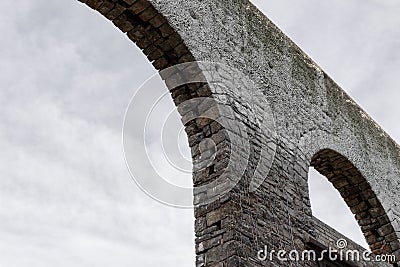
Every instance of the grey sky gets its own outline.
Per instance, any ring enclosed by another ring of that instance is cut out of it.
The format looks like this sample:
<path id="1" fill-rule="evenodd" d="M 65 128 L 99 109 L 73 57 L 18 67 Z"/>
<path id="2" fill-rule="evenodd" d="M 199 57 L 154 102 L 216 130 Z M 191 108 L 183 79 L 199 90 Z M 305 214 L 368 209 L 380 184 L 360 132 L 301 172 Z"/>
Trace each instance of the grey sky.
<path id="1" fill-rule="evenodd" d="M 15 0 L 3 2 L 0 11 L 0 30 L 2 38 L 0 45 L 0 105 L 0 145 L 2 149 L 0 156 L 0 266 L 160 266 L 193 266 L 194 256 L 192 211 L 172 208 L 157 203 L 140 191 L 132 181 L 124 163 L 121 140 L 123 116 L 130 99 L 137 87 L 155 72 L 137 48 L 107 20 L 75 0 Z M 400 127 L 397 123 L 400 113 L 398 102 L 400 95 L 399 84 L 400 56 L 397 50 L 400 43 L 400 2 L 389 0 L 320 1 L 316 0 L 277 1 L 253 0 L 257 5 L 340 85 L 396 140 L 400 141 Z M 311 187 L 319 188 L 313 196 L 314 213 L 329 222 L 342 232 L 351 233 L 357 238 L 357 228 L 345 222 L 346 212 L 328 213 L 323 211 L 324 205 L 342 205 L 340 201 L 333 203 L 324 180 L 313 177 Z"/>

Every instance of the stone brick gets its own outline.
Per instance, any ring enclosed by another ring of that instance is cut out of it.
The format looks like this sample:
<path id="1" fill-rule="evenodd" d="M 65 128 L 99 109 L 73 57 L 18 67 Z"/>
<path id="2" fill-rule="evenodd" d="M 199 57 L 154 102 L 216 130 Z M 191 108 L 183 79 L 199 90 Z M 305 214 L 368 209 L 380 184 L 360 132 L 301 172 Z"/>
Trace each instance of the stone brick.
<path id="1" fill-rule="evenodd" d="M 209 226 L 214 224 L 222 219 L 222 213 L 220 209 L 216 210 L 214 210 L 209 213 L 206 215 L 207 221 L 207 225 Z"/>
<path id="2" fill-rule="evenodd" d="M 100 7 L 103 2 L 103 0 L 85 0 L 84 2 L 90 7 L 93 9 L 96 9 Z"/>
<path id="3" fill-rule="evenodd" d="M 173 28 L 169 25 L 168 24 L 164 24 L 160 26 L 159 29 L 161 33 L 162 37 L 166 37 L 174 33 L 174 32 Z"/>
<path id="4" fill-rule="evenodd" d="M 124 6 L 117 3 L 116 4 L 112 10 L 111 10 L 105 15 L 109 20 L 113 20 L 122 14 L 126 9 Z"/>
<path id="5" fill-rule="evenodd" d="M 129 8 L 134 14 L 138 14 L 151 6 L 151 5 L 148 1 L 144 0 L 138 0 Z"/>
<path id="6" fill-rule="evenodd" d="M 115 4 L 114 2 L 110 1 L 104 1 L 101 6 L 97 8 L 97 11 L 101 13 L 101 14 L 105 16 L 108 13 L 114 8 Z"/>
<path id="7" fill-rule="evenodd" d="M 114 25 L 118 27 L 121 31 L 126 33 L 127 32 L 131 31 L 138 24 L 135 24 L 135 22 L 129 15 L 129 13 L 125 12 L 123 13 L 113 20 Z"/>
<path id="8" fill-rule="evenodd" d="M 158 14 L 156 16 L 151 19 L 150 19 L 149 23 L 156 28 L 160 27 L 162 25 L 167 22 L 166 21 L 165 19 L 162 15 Z"/>
<path id="9" fill-rule="evenodd" d="M 385 236 L 390 234 L 394 232 L 391 224 L 387 224 L 383 226 L 377 230 L 380 236 L 384 237 Z"/>
<path id="10" fill-rule="evenodd" d="M 152 7 L 150 6 L 139 14 L 139 18 L 143 21 L 147 22 L 148 21 L 155 17 L 157 15 L 157 11 Z"/>

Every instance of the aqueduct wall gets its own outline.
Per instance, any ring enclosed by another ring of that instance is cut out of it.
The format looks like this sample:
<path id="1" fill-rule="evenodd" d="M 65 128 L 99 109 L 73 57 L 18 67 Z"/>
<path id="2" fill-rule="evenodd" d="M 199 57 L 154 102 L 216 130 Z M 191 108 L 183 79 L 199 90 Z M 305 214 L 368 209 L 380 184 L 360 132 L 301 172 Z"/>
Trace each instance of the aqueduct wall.
<path id="1" fill-rule="evenodd" d="M 211 195 L 211 190 L 203 190 L 205 184 L 216 186 L 228 164 L 229 151 L 233 144 L 227 128 L 210 120 L 191 120 L 185 124 L 194 161 L 201 157 L 199 145 L 203 139 L 209 138 L 218 146 L 214 163 L 205 168 L 193 169 L 197 266 L 292 266 L 286 262 L 263 262 L 257 259 L 257 251 L 265 245 L 272 249 L 301 250 L 307 247 L 310 240 L 316 240 L 326 247 L 329 239 L 324 228 L 312 217 L 307 184 L 309 166 L 313 166 L 328 178 L 341 194 L 355 216 L 372 251 L 377 254 L 392 253 L 400 260 L 400 147 L 325 73 L 287 37 L 247 0 L 191 0 L 80 0 L 106 17 L 140 47 L 156 69 L 161 70 L 179 63 L 198 61 L 211 61 L 221 63 L 244 72 L 252 82 L 232 88 L 224 89 L 202 82 L 170 88 L 176 106 L 189 99 L 208 97 L 223 105 L 234 107 L 233 121 L 240 125 L 240 131 L 233 133 L 240 140 L 245 132 L 250 153 L 245 157 L 239 153 L 234 157 L 237 162 L 247 162 L 243 172 L 231 170 L 230 175 L 241 175 L 233 188 L 222 195 Z M 314 262 L 297 262 L 294 266 L 319 266 Z M 251 181 L 256 176 L 258 185 L 252 188 Z M 202 75 L 202 66 L 198 67 L 196 75 Z M 180 110 L 183 118 L 188 112 Z M 164 78 L 168 84 L 172 76 Z M 272 126 L 270 120 L 271 116 L 275 119 Z"/>

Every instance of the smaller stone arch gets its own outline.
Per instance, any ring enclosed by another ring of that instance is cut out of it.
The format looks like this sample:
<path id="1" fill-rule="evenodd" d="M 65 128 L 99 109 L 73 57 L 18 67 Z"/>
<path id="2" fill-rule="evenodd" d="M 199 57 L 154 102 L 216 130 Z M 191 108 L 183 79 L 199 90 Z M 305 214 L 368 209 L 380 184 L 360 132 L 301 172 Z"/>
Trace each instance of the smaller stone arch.
<path id="1" fill-rule="evenodd" d="M 339 192 L 355 217 L 362 231 L 371 250 L 375 254 L 398 254 L 399 242 L 395 231 L 386 212 L 377 196 L 369 183 L 353 163 L 349 159 L 337 152 L 331 149 L 322 149 L 313 156 L 311 162 L 311 166 L 315 168 L 318 172 L 325 176 Z"/>

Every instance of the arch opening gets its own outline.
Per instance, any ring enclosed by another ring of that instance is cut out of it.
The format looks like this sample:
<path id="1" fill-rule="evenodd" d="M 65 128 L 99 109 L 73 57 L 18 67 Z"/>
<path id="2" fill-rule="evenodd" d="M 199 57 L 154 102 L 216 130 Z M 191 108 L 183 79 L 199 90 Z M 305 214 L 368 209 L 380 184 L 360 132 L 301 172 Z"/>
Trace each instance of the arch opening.
<path id="1" fill-rule="evenodd" d="M 353 214 L 348 207 L 339 193 L 327 179 L 312 167 L 310 167 L 308 177 L 309 194 L 310 198 L 312 212 L 313 216 L 320 220 L 351 239 L 363 247 L 367 249 L 368 245 L 358 224 Z"/>
<path id="2" fill-rule="evenodd" d="M 330 149 L 323 149 L 313 156 L 310 164 L 314 169 L 327 178 L 343 199 L 354 215 L 359 226 L 371 251 L 375 254 L 394 254 L 398 245 L 397 237 L 391 222 L 378 198 L 367 181 L 360 172 L 347 158 L 335 151 Z"/>

